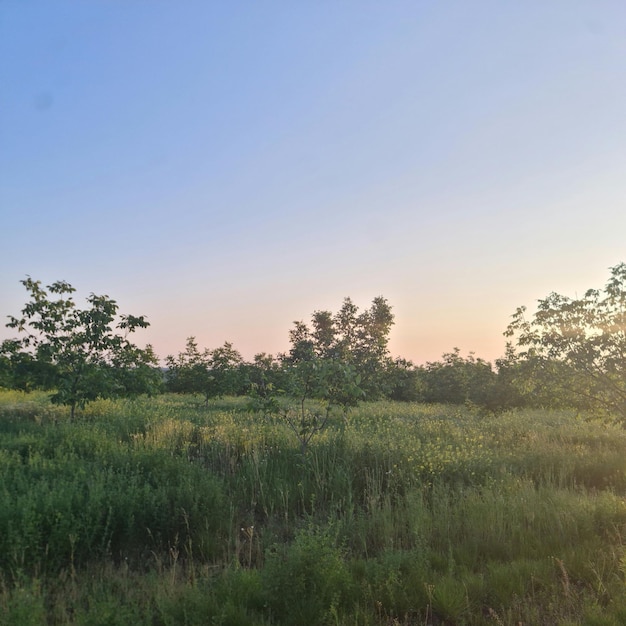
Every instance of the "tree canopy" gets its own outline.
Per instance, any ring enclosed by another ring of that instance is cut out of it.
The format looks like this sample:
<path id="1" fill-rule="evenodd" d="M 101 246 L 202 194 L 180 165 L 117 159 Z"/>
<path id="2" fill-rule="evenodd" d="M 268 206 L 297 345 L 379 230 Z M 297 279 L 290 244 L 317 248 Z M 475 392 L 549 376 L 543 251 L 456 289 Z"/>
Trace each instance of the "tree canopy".
<path id="1" fill-rule="evenodd" d="M 170 355 L 166 358 L 166 386 L 168 390 L 177 393 L 202 394 L 207 404 L 209 399 L 226 395 L 234 395 L 240 391 L 242 375 L 241 370 L 243 359 L 241 355 L 230 342 L 225 342 L 223 346 L 212 350 L 206 348 L 201 352 L 194 336 L 188 338 L 185 350 L 176 356 Z"/>
<path id="2" fill-rule="evenodd" d="M 610 277 L 603 289 L 588 289 L 582 297 L 571 298 L 554 292 L 538 301 L 536 312 L 529 316 L 526 307 L 518 307 L 505 333 L 509 338 L 505 355 L 492 364 L 470 354 L 464 358 L 456 347 L 440 359 L 420 366 L 400 357 L 393 359 L 388 350 L 389 334 L 394 322 L 392 308 L 382 295 L 373 299 L 370 307 L 362 311 L 346 296 L 339 311 L 315 310 L 308 321 L 295 321 L 289 332 L 290 350 L 277 356 L 261 353 L 248 363 L 229 341 L 214 349 L 200 349 L 194 337 L 189 337 L 184 351 L 167 357 L 164 376 L 151 346 L 140 348 L 129 341 L 128 335 L 149 325 L 144 316 L 118 315 L 118 304 L 106 295 L 89 295 L 86 308 L 78 308 L 73 298 L 74 287 L 62 280 L 45 287 L 29 277 L 22 281 L 30 296 L 19 317 L 10 316 L 8 325 L 21 335 L 0 343 L 0 386 L 29 391 L 36 388 L 50 390 L 52 401 L 70 406 L 72 412 L 98 397 L 129 396 L 157 391 L 164 377 L 167 391 L 204 395 L 205 400 L 226 395 L 250 395 L 264 411 L 275 410 L 288 399 L 298 405 L 298 432 L 303 441 L 325 423 L 331 407 L 347 409 L 364 399 L 389 398 L 408 401 L 467 403 L 495 411 L 524 406 L 565 407 L 599 410 L 626 423 L 626 263 L 610 267 Z M 312 401 L 324 404 L 326 418 L 309 418 L 304 406 Z"/>
<path id="3" fill-rule="evenodd" d="M 20 317 L 9 316 L 8 326 L 23 334 L 22 338 L 3 343 L 4 357 L 23 364 L 37 364 L 39 371 L 44 367 L 47 378 L 46 386 L 55 390 L 51 398 L 53 402 L 69 406 L 73 417 L 77 407 L 83 407 L 88 402 L 101 397 L 126 396 L 155 391 L 160 383 L 161 373 L 156 367 L 157 360 L 151 347 L 140 349 L 128 340 L 128 335 L 149 325 L 144 316 L 118 315 L 118 304 L 106 295 L 91 294 L 87 299 L 89 307 L 79 310 L 73 298 L 74 288 L 66 281 L 58 281 L 44 288 L 40 282 L 28 277 L 22 281 L 31 299 L 22 309 Z"/>
<path id="4" fill-rule="evenodd" d="M 581 406 L 600 408 L 618 416 L 626 423 L 626 264 L 622 263 L 610 268 L 610 278 L 603 289 L 589 289 L 581 298 L 571 298 L 553 292 L 543 299 L 539 300 L 536 312 L 528 319 L 525 307 L 518 307 L 505 334 L 515 341 L 519 357 L 534 366 L 535 373 Z"/>
<path id="5" fill-rule="evenodd" d="M 329 311 L 315 311 L 312 315 L 311 327 L 301 321 L 294 322 L 294 326 L 290 332 L 291 349 L 283 359 L 286 363 L 294 364 L 319 359 L 326 361 L 335 361 L 352 367 L 360 378 L 360 386 L 368 398 L 380 397 L 385 394 L 385 370 L 392 363 L 388 349 L 389 333 L 394 322 L 394 316 L 390 306 L 385 298 L 380 296 L 373 299 L 370 309 L 360 312 L 349 297 L 345 298 L 341 309 L 335 314 Z"/>

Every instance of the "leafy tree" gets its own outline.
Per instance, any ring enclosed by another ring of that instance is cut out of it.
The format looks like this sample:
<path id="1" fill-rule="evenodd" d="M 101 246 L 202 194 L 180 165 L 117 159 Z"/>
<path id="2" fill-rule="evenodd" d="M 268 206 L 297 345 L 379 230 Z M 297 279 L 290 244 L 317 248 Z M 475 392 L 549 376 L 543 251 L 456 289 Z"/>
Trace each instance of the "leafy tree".
<path id="1" fill-rule="evenodd" d="M 15 388 L 13 382 L 13 365 L 12 361 L 13 347 L 17 342 L 6 340 L 0 344 L 0 388 Z"/>
<path id="2" fill-rule="evenodd" d="M 532 406 L 536 396 L 533 389 L 527 384 L 528 379 L 526 372 L 526 362 L 520 359 L 511 345 L 507 343 L 505 355 L 495 361 L 496 376 L 484 403 L 483 407 L 493 412 L 499 412 L 504 410 L 526 406 Z"/>
<path id="3" fill-rule="evenodd" d="M 243 360 L 238 351 L 234 349 L 231 343 L 227 342 L 221 347 L 213 350 L 206 349 L 200 352 L 195 337 L 188 337 L 185 351 L 179 353 L 177 357 L 170 355 L 166 358 L 166 387 L 170 392 L 181 393 L 200 394 L 204 396 L 206 405 L 209 399 L 239 392 L 242 386 L 242 379 L 241 368 Z"/>
<path id="4" fill-rule="evenodd" d="M 283 389 L 274 389 L 266 385 L 255 388 L 264 390 L 264 397 L 257 392 L 256 402 L 267 410 L 278 411 L 297 436 L 304 454 L 312 437 L 324 429 L 333 410 L 339 407 L 345 412 L 366 396 L 371 397 L 381 396 L 387 384 L 387 368 L 392 362 L 388 354 L 388 335 L 393 322 L 391 308 L 383 297 L 374 298 L 371 308 L 361 313 L 348 297 L 339 312 L 335 316 L 329 311 L 315 311 L 312 316 L 312 327 L 301 321 L 295 322 L 289 334 L 291 346 L 290 351 L 280 357 L 283 374 Z M 282 393 L 296 402 L 290 404 L 277 402 L 277 394 Z M 320 400 L 322 409 L 312 407 L 312 399 Z"/>
<path id="5" fill-rule="evenodd" d="M 385 394 L 385 371 L 391 361 L 388 351 L 389 334 L 394 318 L 391 307 L 383 297 L 376 297 L 369 309 L 360 313 L 350 298 L 345 298 L 342 306 L 338 313 L 334 315 L 329 311 L 315 311 L 312 316 L 312 329 L 302 321 L 295 322 L 290 334 L 291 349 L 283 359 L 286 364 L 294 364 L 318 359 L 338 362 L 353 367 L 361 380 L 360 386 L 371 399 Z"/>
<path id="6" fill-rule="evenodd" d="M 51 389 L 55 383 L 55 371 L 52 364 L 38 361 L 34 355 L 22 349 L 21 341 L 13 339 L 7 339 L 0 344 L 0 387 L 19 390 L 28 392 L 37 389 Z"/>
<path id="7" fill-rule="evenodd" d="M 217 398 L 226 395 L 236 395 L 242 390 L 243 384 L 243 378 L 241 368 L 243 364 L 243 359 L 241 355 L 233 346 L 230 342 L 225 342 L 224 345 L 215 349 L 210 352 L 210 356 L 209 365 L 212 378 L 211 383 L 212 392 Z"/>
<path id="8" fill-rule="evenodd" d="M 113 355 L 111 363 L 118 381 L 124 391 L 124 395 L 134 397 L 142 394 L 153 395 L 161 392 L 163 387 L 163 378 L 162 371 L 156 367 L 158 363 L 158 358 L 154 351 L 152 346 L 148 344 L 143 350 L 134 346 L 128 346 L 126 350 Z"/>
<path id="9" fill-rule="evenodd" d="M 610 268 L 610 278 L 603 289 L 590 289 L 580 298 L 570 298 L 553 292 L 538 302 L 537 311 L 527 320 L 525 307 L 518 308 L 504 335 L 515 338 L 519 358 L 532 365 L 535 379 L 550 384 L 556 395 L 566 395 L 575 406 L 599 408 L 617 417 L 626 424 L 626 264 L 622 263 Z"/>
<path id="10" fill-rule="evenodd" d="M 388 364 L 386 372 L 386 384 L 387 394 L 390 399 L 399 401 L 412 402 L 423 400 L 425 388 L 421 369 L 415 367 L 412 362 L 403 358 L 397 358 Z"/>
<path id="11" fill-rule="evenodd" d="M 571 398 L 555 387 L 552 378 L 558 377 L 557 370 L 563 371 L 564 365 L 558 361 L 544 362 L 542 367 L 535 357 L 521 357 L 512 344 L 507 342 L 505 355 L 495 361 L 497 375 L 486 400 L 483 406 L 492 411 L 501 411 L 513 408 L 525 407 L 546 408 L 563 408 L 572 406 Z M 546 376 L 549 371 L 551 376 Z"/>
<path id="12" fill-rule="evenodd" d="M 291 347 L 289 353 L 280 355 L 278 361 L 270 355 L 260 354 L 255 357 L 255 363 L 246 365 L 250 384 L 251 408 L 267 415 L 279 415 L 297 436 L 303 455 L 314 436 L 324 430 L 333 411 L 338 408 L 346 412 L 365 396 L 361 384 L 361 376 L 354 363 L 354 347 L 348 344 L 347 338 L 357 339 L 357 332 L 361 332 L 361 342 L 368 338 L 365 326 L 365 313 L 357 320 L 356 309 L 350 300 L 346 299 L 342 310 L 336 317 L 327 311 L 315 311 L 312 317 L 312 329 L 302 321 L 296 322 L 289 333 Z"/>
<path id="13" fill-rule="evenodd" d="M 442 361 L 427 363 L 422 375 L 425 386 L 423 398 L 427 402 L 435 402 L 455 404 L 462 404 L 468 402 L 483 406 L 488 403 L 496 379 L 496 375 L 490 363 L 476 357 L 471 352 L 467 358 L 462 357 L 458 348 L 454 348 L 452 352 L 443 354 Z"/>
<path id="14" fill-rule="evenodd" d="M 247 394 L 249 398 L 249 411 L 258 412 L 267 417 L 278 414 L 281 407 L 280 399 L 284 397 L 289 386 L 290 373 L 280 360 L 268 353 L 260 353 L 255 355 L 253 362 L 242 364 L 241 369 Z"/>
<path id="15" fill-rule="evenodd" d="M 385 378 L 383 374 L 390 361 L 388 347 L 389 333 L 394 322 L 394 316 L 391 311 L 391 307 L 384 298 L 378 297 L 373 300 L 371 307 L 360 315 L 357 319 L 358 324 L 357 331 L 357 341 L 354 351 L 354 366 L 361 376 L 363 386 L 370 398 L 384 396 L 388 390 L 384 384 Z"/>
<path id="16" fill-rule="evenodd" d="M 66 281 L 57 281 L 45 288 L 29 277 L 21 281 L 30 295 L 30 300 L 22 310 L 20 319 L 10 316 L 8 326 L 26 334 L 13 346 L 19 346 L 22 351 L 20 360 L 31 358 L 49 373 L 55 373 L 50 383 L 57 391 L 50 397 L 53 402 L 69 406 L 72 419 L 78 406 L 82 408 L 88 402 L 101 397 L 128 396 L 153 390 L 162 376 L 156 367 L 156 360 L 151 348 L 141 350 L 127 340 L 127 336 L 138 328 L 144 328 L 149 325 L 143 316 L 121 315 L 116 325 L 118 304 L 106 295 L 99 296 L 92 294 L 87 298 L 88 308 L 78 310 L 71 294 L 76 290 Z"/>
<path id="17" fill-rule="evenodd" d="M 244 386 L 257 397 L 262 398 L 268 397 L 275 389 L 285 389 L 285 380 L 284 371 L 281 366 L 281 362 L 271 354 L 263 353 L 259 353 L 255 355 L 252 363 L 242 363 L 241 370 L 244 374 Z"/>
<path id="18" fill-rule="evenodd" d="M 338 313 L 332 318 L 334 323 L 335 335 L 333 342 L 333 349 L 337 358 L 346 362 L 350 362 L 354 360 L 354 351 L 357 345 L 358 335 L 358 325 L 359 321 L 358 308 L 349 297 L 346 297 Z"/>
<path id="19" fill-rule="evenodd" d="M 210 353 L 207 349 L 200 353 L 195 337 L 191 336 L 187 338 L 185 350 L 175 357 L 169 354 L 166 358 L 166 365 L 165 382 L 167 390 L 176 393 L 203 394 L 207 403 L 211 395 L 209 390 L 212 377 L 209 371 Z"/>
<path id="20" fill-rule="evenodd" d="M 264 405 L 265 409 L 278 413 L 298 438 L 301 451 L 305 455 L 309 443 L 314 436 L 324 430 L 334 409 L 339 408 L 345 413 L 362 399 L 365 394 L 359 386 L 360 377 L 352 366 L 336 360 L 315 358 L 286 366 L 287 382 L 287 395 L 294 402 L 285 401 L 281 403 L 276 399 L 276 395 L 272 394 L 267 398 Z"/>

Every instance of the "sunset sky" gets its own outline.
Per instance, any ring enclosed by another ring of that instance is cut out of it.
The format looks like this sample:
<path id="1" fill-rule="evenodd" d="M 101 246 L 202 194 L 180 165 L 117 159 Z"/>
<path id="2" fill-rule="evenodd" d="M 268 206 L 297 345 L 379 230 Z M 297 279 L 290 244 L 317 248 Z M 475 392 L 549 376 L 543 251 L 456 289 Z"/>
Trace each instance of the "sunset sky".
<path id="1" fill-rule="evenodd" d="M 397 315 L 390 342 L 391 353 L 423 364 L 456 347 L 491 361 L 504 353 L 504 331 L 514 310 L 554 291 L 573 296 L 606 283 L 610 267 L 626 260 L 626 4 L 623 0 L 433 1 L 308 0 L 292 1 L 3 0 L 0 9 L 0 316 L 18 315 L 28 296 L 19 281 L 28 275 L 47 284 L 62 278 L 76 287 L 79 305 L 90 292 L 115 297 L 122 312 L 147 315 L 152 327 L 135 335 L 137 344 L 152 343 L 161 358 L 184 349 L 186 336 L 195 335 L 200 346 L 214 348 L 228 340 L 245 355 L 286 350 L 293 320 L 308 320 L 315 309 L 338 310 L 347 295 L 362 309 L 382 294 Z M 0 339 L 15 336 L 2 325 Z"/>

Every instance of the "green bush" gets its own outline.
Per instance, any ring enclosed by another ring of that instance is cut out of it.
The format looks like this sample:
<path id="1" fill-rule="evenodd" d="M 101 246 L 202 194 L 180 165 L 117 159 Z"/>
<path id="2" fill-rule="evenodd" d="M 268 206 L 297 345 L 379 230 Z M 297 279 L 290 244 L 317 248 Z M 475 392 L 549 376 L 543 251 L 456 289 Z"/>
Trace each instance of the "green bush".
<path id="1" fill-rule="evenodd" d="M 45 623 L 45 610 L 44 599 L 37 583 L 33 583 L 24 587 L 16 587 L 8 597 L 5 597 L 5 602 L 0 602 L 0 626 L 40 626 Z"/>
<path id="2" fill-rule="evenodd" d="M 286 625 L 319 624 L 333 623 L 337 618 L 350 594 L 352 581 L 341 550 L 335 546 L 333 540 L 328 532 L 310 527 L 299 532 L 290 546 L 276 546 L 268 552 L 262 575 L 264 587 L 271 615 L 278 623 Z"/>

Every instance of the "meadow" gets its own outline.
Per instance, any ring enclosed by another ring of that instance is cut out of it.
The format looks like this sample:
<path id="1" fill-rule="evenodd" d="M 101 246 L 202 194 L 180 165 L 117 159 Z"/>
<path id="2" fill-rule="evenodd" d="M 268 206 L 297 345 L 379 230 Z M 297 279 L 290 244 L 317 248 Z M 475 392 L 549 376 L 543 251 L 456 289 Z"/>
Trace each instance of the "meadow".
<path id="1" fill-rule="evenodd" d="M 345 415 L 338 413 L 302 454 L 297 437 L 284 422 L 249 411 L 245 398 L 214 399 L 206 406 L 191 396 L 164 395 L 149 399 L 95 401 L 71 421 L 67 408 L 51 405 L 44 393 L 0 392 L 0 624 L 25 626 L 42 624 L 113 625 L 429 625 L 602 626 L 626 624 L 626 430 L 572 411 L 521 410 L 489 415 L 469 406 L 428 405 L 385 401 L 365 403 Z"/>

